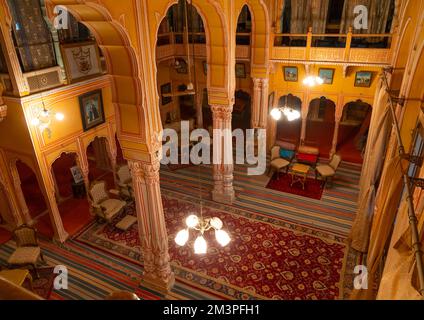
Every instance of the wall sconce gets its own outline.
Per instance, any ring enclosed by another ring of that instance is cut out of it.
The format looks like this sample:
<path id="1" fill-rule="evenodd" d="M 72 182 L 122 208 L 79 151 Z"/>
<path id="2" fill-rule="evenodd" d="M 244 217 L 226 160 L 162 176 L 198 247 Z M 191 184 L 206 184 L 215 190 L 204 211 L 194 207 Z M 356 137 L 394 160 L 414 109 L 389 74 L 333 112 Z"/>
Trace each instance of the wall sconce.
<path id="1" fill-rule="evenodd" d="M 64 114 L 60 113 L 54 113 L 47 109 L 43 101 L 43 106 L 41 110 L 39 107 L 34 107 L 32 111 L 32 117 L 30 121 L 31 125 L 35 127 L 38 127 L 41 132 L 42 132 L 46 131 L 48 135 L 49 138 L 51 138 L 51 131 L 50 127 L 52 120 L 53 116 L 57 121 L 63 121 L 65 117 Z"/>

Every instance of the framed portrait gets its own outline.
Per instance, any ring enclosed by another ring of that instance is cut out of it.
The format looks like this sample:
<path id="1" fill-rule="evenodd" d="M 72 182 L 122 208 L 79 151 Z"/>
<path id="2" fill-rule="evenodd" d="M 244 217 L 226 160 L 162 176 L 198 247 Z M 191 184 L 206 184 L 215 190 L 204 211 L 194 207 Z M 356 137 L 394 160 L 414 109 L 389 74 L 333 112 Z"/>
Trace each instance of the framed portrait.
<path id="1" fill-rule="evenodd" d="M 207 75 L 207 71 L 208 67 L 207 66 L 207 62 L 205 61 L 203 61 L 203 69 L 204 75 Z"/>
<path id="2" fill-rule="evenodd" d="M 100 89 L 84 94 L 79 97 L 80 109 L 83 127 L 84 131 L 87 131 L 105 122 L 104 108 L 103 107 L 102 91 Z"/>
<path id="3" fill-rule="evenodd" d="M 246 71 L 245 64 L 243 63 L 236 63 L 235 68 L 236 68 L 235 72 L 236 74 L 236 78 L 246 78 Z"/>
<path id="4" fill-rule="evenodd" d="M 103 72 L 99 54 L 99 50 L 97 44 L 94 42 L 85 42 L 83 43 L 79 43 L 65 44 L 61 45 L 61 49 L 62 55 L 69 80 L 72 83 L 88 79 L 102 74 Z"/>
<path id="5" fill-rule="evenodd" d="M 297 82 L 298 80 L 298 68 L 296 67 L 284 67 L 283 69 L 284 73 L 284 77 L 285 81 L 290 82 Z"/>
<path id="6" fill-rule="evenodd" d="M 84 180 L 81 169 L 77 166 L 73 166 L 75 167 L 71 167 L 70 170 L 73 177 L 74 181 L 75 184 L 79 184 L 84 181 Z"/>
<path id="7" fill-rule="evenodd" d="M 275 92 L 271 92 L 273 93 L 269 94 L 268 105 L 269 110 L 268 112 L 269 114 L 272 110 L 274 106 L 275 96 Z"/>
<path id="8" fill-rule="evenodd" d="M 161 86 L 161 96 L 162 106 L 166 105 L 172 102 L 172 97 L 165 97 L 164 94 L 167 94 L 172 93 L 172 87 L 171 83 L 167 83 Z"/>
<path id="9" fill-rule="evenodd" d="M 356 73 L 354 86 L 357 87 L 370 87 L 372 82 L 372 77 L 373 73 L 368 71 L 360 71 Z"/>
<path id="10" fill-rule="evenodd" d="M 188 69 L 186 61 L 183 59 L 177 59 L 179 64 L 179 67 L 176 69 L 177 73 L 182 74 L 186 74 L 188 73 Z"/>
<path id="11" fill-rule="evenodd" d="M 334 79 L 334 75 L 335 69 L 324 68 L 320 68 L 319 71 L 319 77 L 324 80 L 324 84 L 332 84 Z"/>

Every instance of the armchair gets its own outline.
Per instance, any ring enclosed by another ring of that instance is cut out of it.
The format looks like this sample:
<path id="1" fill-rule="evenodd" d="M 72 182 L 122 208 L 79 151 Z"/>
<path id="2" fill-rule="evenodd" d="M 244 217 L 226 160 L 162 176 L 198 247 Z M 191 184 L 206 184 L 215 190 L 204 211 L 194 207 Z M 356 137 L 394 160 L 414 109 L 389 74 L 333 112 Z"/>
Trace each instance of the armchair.
<path id="1" fill-rule="evenodd" d="M 271 150 L 271 154 L 270 165 L 268 173 L 269 176 L 273 170 L 277 172 L 279 174 L 281 170 L 286 169 L 286 173 L 288 172 L 289 166 L 291 162 L 288 160 L 281 157 L 280 150 L 280 146 L 274 146 Z"/>
<path id="2" fill-rule="evenodd" d="M 91 186 L 89 192 L 89 196 L 93 212 L 100 218 L 110 223 L 111 223 L 116 216 L 121 213 L 123 208 L 126 206 L 126 202 L 118 199 L 110 198 L 110 197 L 106 190 L 106 185 L 105 181 L 95 181 Z M 110 190 L 109 193 L 113 194 L 120 193 L 115 190 Z"/>
<path id="3" fill-rule="evenodd" d="M 119 167 L 116 174 L 117 174 L 118 185 L 120 190 L 119 189 L 121 196 L 125 199 L 134 199 L 134 195 L 132 182 L 132 178 L 128 165 L 124 165 L 120 167 Z"/>
<path id="4" fill-rule="evenodd" d="M 39 278 L 37 268 L 37 264 L 40 258 L 45 264 L 45 261 L 43 255 L 39 246 L 37 237 L 37 233 L 35 229 L 26 225 L 23 225 L 14 230 L 13 235 L 17 245 L 17 248 L 9 258 L 7 263 L 11 266 L 25 266 L 30 265 L 34 270 L 36 274 L 37 278 Z"/>
<path id="5" fill-rule="evenodd" d="M 342 159 L 341 159 L 340 155 L 336 154 L 334 154 L 329 164 L 323 165 L 318 165 L 316 168 L 316 177 L 317 179 L 319 174 L 322 178 L 324 182 L 326 182 L 330 179 L 331 180 L 331 184 L 333 184 L 333 179 L 340 164 Z"/>

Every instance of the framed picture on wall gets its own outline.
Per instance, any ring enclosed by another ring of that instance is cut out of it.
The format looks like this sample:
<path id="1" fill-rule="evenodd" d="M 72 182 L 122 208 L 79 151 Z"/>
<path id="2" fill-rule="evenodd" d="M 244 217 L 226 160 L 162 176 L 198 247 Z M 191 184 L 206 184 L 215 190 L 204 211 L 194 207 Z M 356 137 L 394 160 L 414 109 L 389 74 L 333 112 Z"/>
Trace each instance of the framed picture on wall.
<path id="1" fill-rule="evenodd" d="M 296 67 L 283 67 L 284 75 L 284 77 L 285 81 L 290 82 L 297 82 L 298 80 L 298 68 Z"/>
<path id="2" fill-rule="evenodd" d="M 172 87 L 171 83 L 166 83 L 161 86 L 161 96 L 162 106 L 165 105 L 166 105 L 172 102 L 172 97 L 164 96 L 164 94 L 168 94 L 172 93 Z"/>
<path id="3" fill-rule="evenodd" d="M 81 169 L 77 166 L 73 166 L 75 167 L 71 167 L 70 170 L 74 180 L 74 183 L 77 184 L 82 183 L 84 180 Z"/>
<path id="4" fill-rule="evenodd" d="M 61 45 L 61 50 L 67 75 L 71 83 L 95 77 L 103 73 L 102 69 L 98 47 L 95 42 L 86 42 L 84 43 L 74 43 Z"/>
<path id="5" fill-rule="evenodd" d="M 269 110 L 268 112 L 270 115 L 270 113 L 274 107 L 275 96 L 275 92 L 271 92 L 273 93 L 269 94 L 268 105 Z"/>
<path id="6" fill-rule="evenodd" d="M 182 74 L 187 74 L 188 72 L 188 68 L 187 64 L 185 60 L 180 58 L 181 59 L 177 59 L 178 63 L 179 63 L 179 67 L 176 69 L 177 73 Z"/>
<path id="7" fill-rule="evenodd" d="M 246 71 L 245 64 L 243 63 L 236 63 L 235 68 L 236 78 L 246 78 Z"/>
<path id="8" fill-rule="evenodd" d="M 372 82 L 372 72 L 366 71 L 360 71 L 356 73 L 355 80 L 355 87 L 370 87 Z"/>
<path id="9" fill-rule="evenodd" d="M 319 71 L 319 77 L 324 80 L 324 84 L 332 84 L 334 79 L 334 75 L 335 69 L 324 68 L 320 68 Z"/>
<path id="10" fill-rule="evenodd" d="M 87 131 L 105 122 L 105 117 L 103 103 L 102 95 L 102 91 L 100 89 L 84 94 L 79 97 L 80 109 L 83 127 L 84 131 Z"/>

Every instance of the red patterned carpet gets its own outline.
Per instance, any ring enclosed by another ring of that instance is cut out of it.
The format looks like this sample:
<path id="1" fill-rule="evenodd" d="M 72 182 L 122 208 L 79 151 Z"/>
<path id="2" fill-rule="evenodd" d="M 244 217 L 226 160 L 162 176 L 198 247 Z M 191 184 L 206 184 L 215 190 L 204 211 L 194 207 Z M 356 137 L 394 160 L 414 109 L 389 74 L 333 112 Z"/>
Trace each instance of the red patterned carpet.
<path id="1" fill-rule="evenodd" d="M 283 192 L 297 195 L 314 199 L 321 200 L 323 194 L 322 181 L 313 179 L 308 177 L 305 184 L 305 190 L 303 190 L 301 184 L 299 183 L 294 184 L 293 187 L 291 185 L 292 179 L 290 175 L 286 174 L 280 174 L 279 179 L 276 173 L 273 177 L 267 186 L 267 188 Z"/>
<path id="2" fill-rule="evenodd" d="M 54 267 L 48 267 L 46 268 L 39 268 L 38 271 L 39 278 L 37 278 L 35 272 L 32 270 L 30 270 L 33 279 L 32 284 L 32 291 L 38 295 L 45 299 L 49 299 L 52 292 L 54 281 L 56 274 L 54 274 Z M 31 289 L 28 279 L 24 284 L 25 288 L 31 291 Z"/>
<path id="3" fill-rule="evenodd" d="M 303 227 L 280 220 L 231 207 L 205 201 L 204 216 L 219 216 L 225 222 L 225 228 L 231 233 L 232 241 L 226 248 L 221 248 L 209 233 L 208 236 L 208 254 L 203 256 L 194 255 L 191 242 L 187 247 L 178 247 L 172 239 L 183 225 L 183 221 L 189 212 L 197 212 L 196 200 L 190 196 L 174 195 L 167 191 L 162 195 L 170 243 L 170 252 L 173 268 L 178 281 L 216 297 L 232 299 L 282 299 L 286 300 L 303 299 L 337 299 L 339 295 L 339 284 L 343 261 L 345 245 L 339 237 L 309 228 Z M 111 226 L 95 223 L 75 238 L 79 241 L 134 261 L 140 260 L 139 240 L 136 225 L 126 232 L 122 232 Z M 134 209 L 129 207 L 127 213 L 133 213 Z"/>

